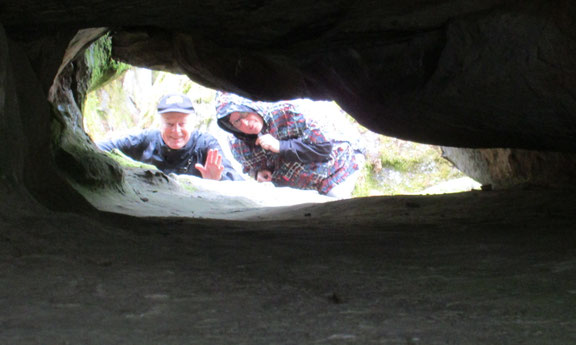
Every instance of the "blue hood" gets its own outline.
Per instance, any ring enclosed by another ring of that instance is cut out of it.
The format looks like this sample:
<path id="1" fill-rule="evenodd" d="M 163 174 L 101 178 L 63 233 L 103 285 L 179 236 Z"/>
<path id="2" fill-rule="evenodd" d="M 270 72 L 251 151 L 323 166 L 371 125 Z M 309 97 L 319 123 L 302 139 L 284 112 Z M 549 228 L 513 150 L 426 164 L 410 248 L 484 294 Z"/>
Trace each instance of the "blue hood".
<path id="1" fill-rule="evenodd" d="M 231 93 L 219 92 L 216 95 L 216 110 L 217 122 L 220 128 L 234 135 L 238 138 L 244 140 L 249 140 L 247 139 L 256 140 L 257 135 L 243 133 L 234 127 L 232 125 L 229 121 L 230 114 L 234 112 L 254 112 L 261 116 L 264 120 L 264 124 L 266 127 L 266 118 L 263 116 L 264 112 L 258 102 L 253 101 Z"/>

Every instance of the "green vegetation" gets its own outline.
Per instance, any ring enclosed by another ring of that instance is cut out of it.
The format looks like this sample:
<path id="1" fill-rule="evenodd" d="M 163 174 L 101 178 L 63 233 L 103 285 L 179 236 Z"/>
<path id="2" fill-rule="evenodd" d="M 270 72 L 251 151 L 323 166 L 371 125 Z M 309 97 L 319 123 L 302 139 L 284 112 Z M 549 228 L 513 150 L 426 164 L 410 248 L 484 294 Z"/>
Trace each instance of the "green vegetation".
<path id="1" fill-rule="evenodd" d="M 409 194 L 417 193 L 442 182 L 466 176 L 454 167 L 451 163 L 443 158 L 439 147 L 404 141 L 388 137 L 380 136 L 378 154 L 369 156 L 362 175 L 356 187 L 354 196 Z"/>
<path id="2" fill-rule="evenodd" d="M 358 179 L 354 190 L 352 194 L 355 197 L 360 197 L 369 196 L 372 194 L 377 194 L 375 193 L 377 190 L 379 195 L 380 193 L 381 187 L 374 173 L 374 167 L 373 162 L 367 161 L 363 167 L 361 175 Z"/>

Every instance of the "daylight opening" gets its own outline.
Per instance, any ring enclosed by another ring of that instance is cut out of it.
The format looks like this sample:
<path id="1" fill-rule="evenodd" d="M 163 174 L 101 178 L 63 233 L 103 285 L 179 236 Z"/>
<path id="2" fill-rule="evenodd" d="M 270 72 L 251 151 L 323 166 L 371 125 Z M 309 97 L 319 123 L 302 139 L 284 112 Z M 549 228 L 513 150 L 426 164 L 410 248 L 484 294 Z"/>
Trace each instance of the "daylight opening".
<path id="1" fill-rule="evenodd" d="M 298 106 L 310 120 L 315 122 L 327 137 L 340 141 L 348 141 L 354 149 L 364 154 L 365 159 L 361 167 L 361 172 L 351 196 L 358 197 L 381 195 L 414 194 L 429 194 L 464 191 L 479 188 L 479 184 L 466 176 L 443 157 L 439 147 L 411 142 L 384 136 L 374 133 L 360 125 L 334 102 L 301 99 L 290 101 Z M 243 171 L 242 166 L 234 157 L 230 150 L 230 140 L 232 135 L 219 128 L 216 122 L 216 90 L 206 88 L 193 82 L 186 75 L 178 75 L 141 68 L 129 67 L 120 76 L 88 94 L 84 108 L 83 120 L 85 130 L 94 142 L 100 142 L 137 133 L 147 129 L 159 127 L 159 116 L 157 112 L 157 104 L 162 95 L 173 93 L 183 93 L 192 100 L 197 114 L 192 117 L 194 130 L 208 133 L 217 138 L 225 156 L 239 173 Z M 302 198 L 303 202 L 308 202 L 311 198 Z M 247 175 L 243 175 L 247 180 L 252 178 Z"/>

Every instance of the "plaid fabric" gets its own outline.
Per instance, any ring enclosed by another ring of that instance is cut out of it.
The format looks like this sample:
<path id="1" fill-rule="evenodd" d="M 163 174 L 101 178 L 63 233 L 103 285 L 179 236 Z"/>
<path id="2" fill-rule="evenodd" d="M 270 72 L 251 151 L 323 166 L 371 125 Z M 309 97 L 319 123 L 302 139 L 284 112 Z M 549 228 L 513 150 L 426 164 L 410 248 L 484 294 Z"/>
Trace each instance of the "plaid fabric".
<path id="1" fill-rule="evenodd" d="M 243 165 L 243 171 L 255 177 L 257 172 L 264 169 L 272 171 L 272 182 L 277 186 L 287 186 L 300 189 L 313 189 L 325 195 L 336 185 L 342 182 L 351 174 L 359 169 L 353 150 L 348 142 L 334 142 L 330 161 L 304 164 L 297 162 L 292 162 L 282 159 L 281 155 L 267 151 L 254 144 L 254 140 L 236 137 L 231 139 L 231 150 L 236 159 Z M 293 105 L 288 102 L 274 103 L 266 107 L 262 102 L 256 105 L 247 100 L 242 99 L 243 105 L 253 109 L 259 109 L 259 114 L 263 117 L 265 124 L 262 134 L 270 134 L 279 140 L 285 140 L 299 138 L 308 143 L 320 143 L 328 140 L 314 122 L 307 120 L 303 114 L 298 112 Z M 218 109 L 229 109 L 230 105 L 225 103 L 231 99 L 229 98 L 219 105 Z M 223 116 L 224 112 L 218 115 Z"/>

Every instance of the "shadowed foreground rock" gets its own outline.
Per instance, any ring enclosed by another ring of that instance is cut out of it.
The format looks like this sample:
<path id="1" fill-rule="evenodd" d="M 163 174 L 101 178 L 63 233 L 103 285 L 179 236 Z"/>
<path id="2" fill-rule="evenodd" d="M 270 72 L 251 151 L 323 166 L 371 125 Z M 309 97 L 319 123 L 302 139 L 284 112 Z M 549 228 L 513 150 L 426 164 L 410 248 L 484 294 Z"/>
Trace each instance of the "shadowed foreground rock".
<path id="1" fill-rule="evenodd" d="M 576 264 L 573 205 L 574 193 L 531 189 L 432 196 L 367 198 L 284 210 L 281 214 L 264 216 L 283 220 L 232 223 L 212 220 L 139 219 L 104 213 L 99 219 L 59 213 L 31 214 L 17 218 L 1 215 L 0 270 L 1 343 L 6 344 L 346 344 L 573 344 L 576 340 Z"/>

